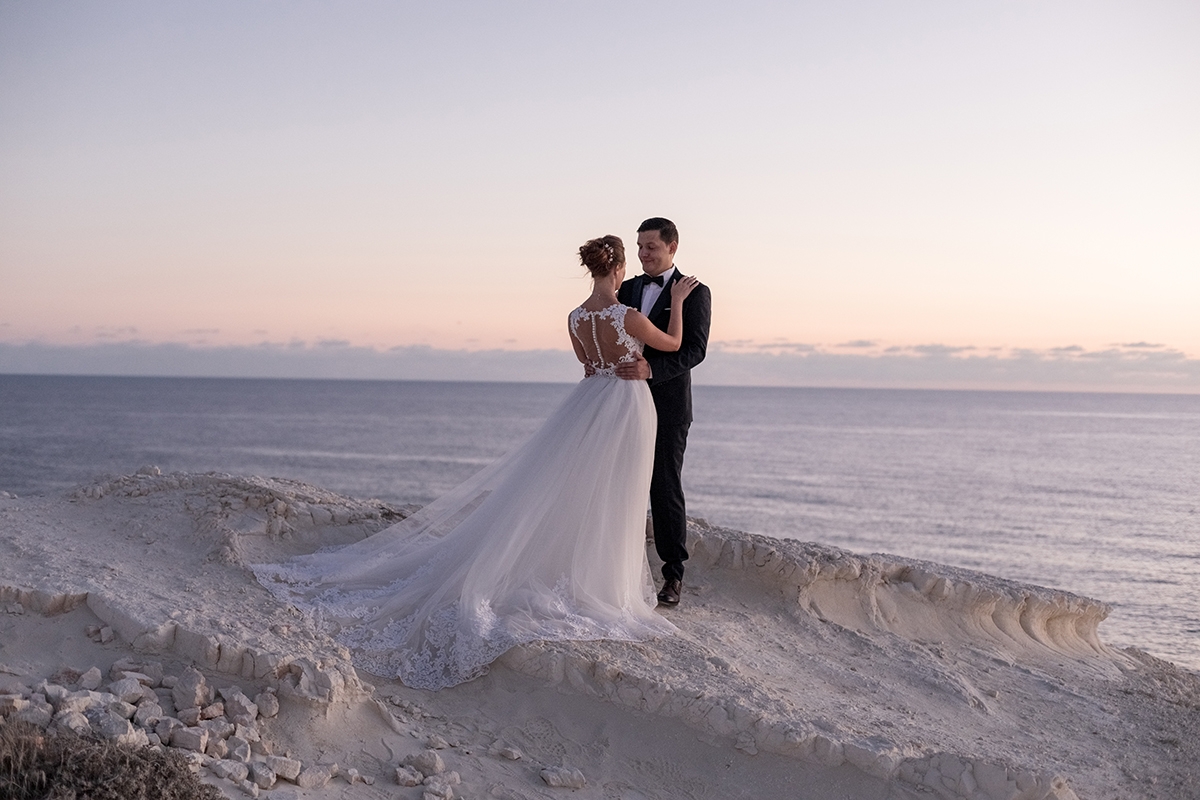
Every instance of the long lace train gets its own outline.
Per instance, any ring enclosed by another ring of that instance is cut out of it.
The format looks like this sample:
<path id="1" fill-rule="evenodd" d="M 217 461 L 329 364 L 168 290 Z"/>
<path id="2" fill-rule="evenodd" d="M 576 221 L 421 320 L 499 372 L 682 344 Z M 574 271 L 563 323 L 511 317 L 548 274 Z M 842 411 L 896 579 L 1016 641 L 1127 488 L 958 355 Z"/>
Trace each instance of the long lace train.
<path id="1" fill-rule="evenodd" d="M 636 641 L 674 633 L 674 626 L 654 611 L 654 591 L 645 551 L 645 509 L 652 465 L 656 422 L 652 398 L 644 381 L 623 381 L 604 373 L 582 380 L 540 430 L 521 446 L 406 520 L 352 545 L 299 557 L 282 564 L 252 566 L 257 579 L 275 595 L 296 605 L 350 648 L 355 665 L 377 675 L 399 678 L 410 687 L 437 689 L 475 678 L 498 656 L 516 644 L 539 640 L 619 639 Z"/>

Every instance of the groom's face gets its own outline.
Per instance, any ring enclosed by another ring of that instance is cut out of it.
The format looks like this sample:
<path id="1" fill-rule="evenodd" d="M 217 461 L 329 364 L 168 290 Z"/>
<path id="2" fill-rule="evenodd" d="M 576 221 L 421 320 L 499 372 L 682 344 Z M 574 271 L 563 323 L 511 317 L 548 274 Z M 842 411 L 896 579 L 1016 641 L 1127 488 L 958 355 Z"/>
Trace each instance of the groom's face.
<path id="1" fill-rule="evenodd" d="M 638 256 L 646 274 L 655 276 L 665 273 L 673 264 L 673 257 L 677 248 L 677 242 L 669 244 L 664 242 L 659 231 L 653 230 L 638 233 Z"/>

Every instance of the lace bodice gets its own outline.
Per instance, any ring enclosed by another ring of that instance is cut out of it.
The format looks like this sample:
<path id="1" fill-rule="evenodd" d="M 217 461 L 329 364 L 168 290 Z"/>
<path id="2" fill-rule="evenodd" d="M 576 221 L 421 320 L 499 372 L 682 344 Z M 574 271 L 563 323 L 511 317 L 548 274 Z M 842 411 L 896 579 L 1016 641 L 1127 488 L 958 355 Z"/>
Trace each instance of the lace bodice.
<path id="1" fill-rule="evenodd" d="M 635 355 L 642 352 L 642 343 L 626 331 L 624 321 L 628 307 L 618 303 L 597 311 L 590 311 L 580 307 L 572 311 L 569 317 L 569 325 L 572 335 L 580 342 L 587 357 L 587 366 L 591 367 L 594 375 L 615 377 L 615 365 L 635 361 Z"/>

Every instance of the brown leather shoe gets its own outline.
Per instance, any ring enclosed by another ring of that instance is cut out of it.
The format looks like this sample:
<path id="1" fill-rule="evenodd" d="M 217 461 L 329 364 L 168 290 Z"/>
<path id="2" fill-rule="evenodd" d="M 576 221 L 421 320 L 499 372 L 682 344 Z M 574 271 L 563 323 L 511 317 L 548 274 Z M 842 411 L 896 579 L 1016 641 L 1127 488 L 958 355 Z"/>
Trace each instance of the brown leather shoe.
<path id="1" fill-rule="evenodd" d="M 666 606 L 676 606 L 680 601 L 682 586 L 681 581 L 677 579 L 673 579 L 665 582 L 657 597 L 659 604 Z"/>

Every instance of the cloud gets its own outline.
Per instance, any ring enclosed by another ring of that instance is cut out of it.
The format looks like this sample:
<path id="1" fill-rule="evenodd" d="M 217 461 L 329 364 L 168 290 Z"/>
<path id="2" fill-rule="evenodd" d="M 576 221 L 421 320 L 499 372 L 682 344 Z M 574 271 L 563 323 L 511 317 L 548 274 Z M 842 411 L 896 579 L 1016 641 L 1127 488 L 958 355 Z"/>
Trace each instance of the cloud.
<path id="1" fill-rule="evenodd" d="M 1166 345 L 1159 343 L 1152 343 L 1142 341 L 1138 342 L 1113 345 L 1116 346 L 1134 349 L 1152 349 L 1165 347 Z"/>
<path id="2" fill-rule="evenodd" d="M 1200 360 L 1168 347 L 1086 349 L 1076 344 L 1042 349 L 1024 348 L 1002 349 L 935 343 L 846 352 L 798 342 L 756 343 L 746 340 L 715 344 L 693 377 L 697 384 L 720 385 L 882 387 L 909 388 L 1172 392 L 1200 393 Z M 384 349 L 356 346 L 342 340 L 323 340 L 312 344 L 297 340 L 238 347 L 111 342 L 82 346 L 0 343 L 0 373 L 239 377 L 574 382 L 582 372 L 572 352 L 562 350 L 444 350 L 425 345 L 400 346 Z"/>
<path id="3" fill-rule="evenodd" d="M 876 342 L 872 340 L 862 340 L 861 339 L 842 343 L 834 346 L 841 348 L 872 348 L 877 346 Z"/>

